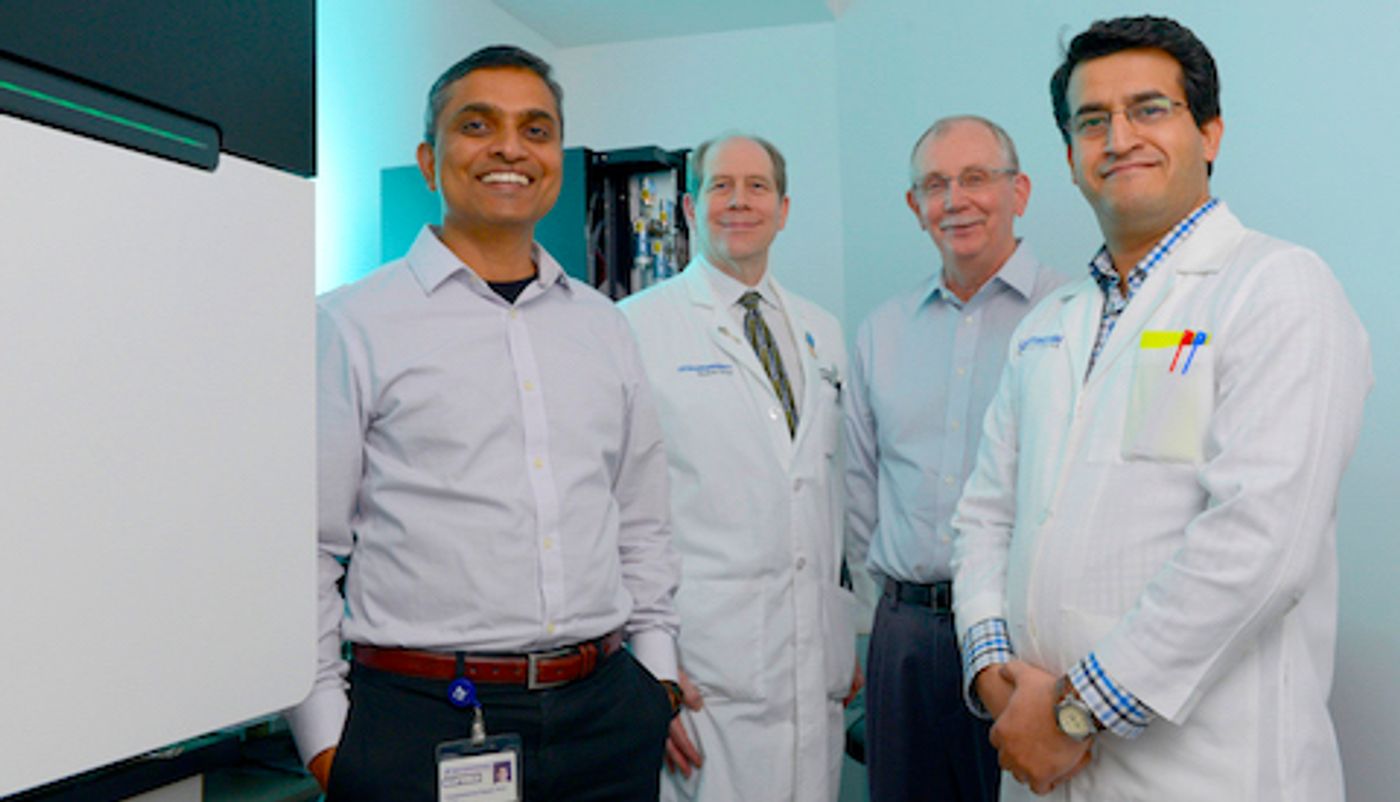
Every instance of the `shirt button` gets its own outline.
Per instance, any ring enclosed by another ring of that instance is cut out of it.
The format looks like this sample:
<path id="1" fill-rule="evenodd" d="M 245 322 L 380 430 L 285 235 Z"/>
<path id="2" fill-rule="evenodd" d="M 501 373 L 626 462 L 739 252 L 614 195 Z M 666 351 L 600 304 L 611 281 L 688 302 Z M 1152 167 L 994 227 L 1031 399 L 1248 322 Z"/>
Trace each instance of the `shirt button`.
<path id="1" fill-rule="evenodd" d="M 552 538 L 546 537 L 543 542 L 543 547 L 545 550 L 549 550 L 553 548 L 553 542 Z"/>
<path id="2" fill-rule="evenodd" d="M 556 625 L 552 622 L 549 622 L 546 626 L 546 632 L 551 635 L 555 633 L 556 629 Z"/>
<path id="3" fill-rule="evenodd" d="M 969 315 L 964 317 L 964 324 L 973 324 L 974 320 L 973 316 Z"/>
<path id="4" fill-rule="evenodd" d="M 960 377 L 965 376 L 968 370 L 964 367 L 958 367 L 956 370 L 956 374 Z"/>
<path id="5" fill-rule="evenodd" d="M 534 385 L 532 381 L 526 380 L 523 386 L 526 391 L 534 391 Z"/>
<path id="6" fill-rule="evenodd" d="M 944 477 L 945 484 L 950 486 L 954 484 L 955 480 L 953 476 L 949 475 Z"/>
<path id="7" fill-rule="evenodd" d="M 956 420 L 952 420 L 949 425 L 950 430 L 955 432 L 960 429 L 960 422 Z"/>
<path id="8" fill-rule="evenodd" d="M 769 413 L 771 420 L 777 420 L 780 415 L 780 411 L 776 408 L 770 408 Z"/>
<path id="9" fill-rule="evenodd" d="M 533 461 L 533 466 L 537 469 L 541 469 L 543 466 L 543 460 L 539 458 L 535 458 Z"/>

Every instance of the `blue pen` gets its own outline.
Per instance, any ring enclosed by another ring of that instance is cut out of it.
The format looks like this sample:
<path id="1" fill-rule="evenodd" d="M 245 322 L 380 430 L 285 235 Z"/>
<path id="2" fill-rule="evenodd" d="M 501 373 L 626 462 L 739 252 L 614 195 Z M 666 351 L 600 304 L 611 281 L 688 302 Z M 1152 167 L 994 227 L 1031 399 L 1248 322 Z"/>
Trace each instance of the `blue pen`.
<path id="1" fill-rule="evenodd" d="M 1189 368 L 1196 352 L 1198 348 L 1206 342 L 1208 334 L 1203 331 L 1198 331 L 1195 335 L 1191 345 L 1191 349 L 1183 366 L 1182 375 L 1185 375 Z"/>

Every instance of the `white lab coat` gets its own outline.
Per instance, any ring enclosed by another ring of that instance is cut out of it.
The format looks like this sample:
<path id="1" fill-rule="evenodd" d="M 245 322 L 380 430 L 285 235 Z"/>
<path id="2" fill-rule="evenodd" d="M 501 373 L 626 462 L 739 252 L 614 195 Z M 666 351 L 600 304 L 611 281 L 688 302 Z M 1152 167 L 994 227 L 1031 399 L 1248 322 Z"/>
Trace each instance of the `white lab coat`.
<path id="1" fill-rule="evenodd" d="M 1014 334 L 1002 383 L 987 414 L 982 449 L 955 516 L 956 613 L 961 629 L 987 617 L 1006 617 L 1017 656 L 1058 675 L 1093 650 L 1110 678 L 1143 700 L 1159 717 L 1136 741 L 1100 734 L 1091 766 L 1051 796 L 1061 800 L 1235 802 L 1324 802 L 1344 798 L 1340 759 L 1326 703 L 1332 680 L 1337 608 L 1336 493 L 1355 444 L 1371 379 L 1367 336 L 1328 267 L 1310 251 L 1245 229 L 1224 206 L 1203 217 L 1198 229 L 1150 275 L 1120 318 L 1087 383 L 1084 378 L 1102 307 L 1102 294 L 1090 278 L 1068 285 L 1036 308 Z M 1164 332 L 1208 332 L 1185 369 L 1190 350 L 1160 347 Z M 1031 794 L 1007 775 L 1002 798 L 1028 798 Z"/>
<path id="2" fill-rule="evenodd" d="M 849 689 L 855 657 L 849 593 L 838 586 L 841 545 L 840 384 L 846 372 L 845 345 L 838 322 L 828 313 L 774 284 L 790 322 L 805 383 L 795 439 L 790 434 L 776 394 L 742 329 L 714 300 L 710 282 L 697 260 L 680 275 L 622 302 L 621 308 L 634 327 L 661 416 L 670 470 L 674 542 L 682 560 L 682 580 L 675 604 L 681 618 L 680 663 L 704 695 L 705 707 L 691 716 L 706 763 L 694 781 L 663 776 L 662 799 L 699 799 L 720 802 L 817 802 L 836 799 L 844 733 L 841 700 Z"/>

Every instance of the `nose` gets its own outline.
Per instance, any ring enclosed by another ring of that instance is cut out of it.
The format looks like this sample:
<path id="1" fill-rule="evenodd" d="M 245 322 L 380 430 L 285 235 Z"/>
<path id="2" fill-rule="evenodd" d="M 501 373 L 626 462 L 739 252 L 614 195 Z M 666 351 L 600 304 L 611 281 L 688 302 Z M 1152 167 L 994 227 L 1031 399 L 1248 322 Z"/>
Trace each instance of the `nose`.
<path id="1" fill-rule="evenodd" d="M 747 194 L 742 185 L 738 185 L 728 193 L 726 200 L 726 207 L 732 209 L 748 208 Z"/>
<path id="2" fill-rule="evenodd" d="M 1122 153 L 1131 150 L 1140 140 L 1136 126 L 1127 116 L 1126 110 L 1121 110 L 1111 113 L 1108 130 L 1104 140 L 1104 149 L 1110 153 Z"/>
<path id="3" fill-rule="evenodd" d="M 943 207 L 945 211 L 951 211 L 960 208 L 965 204 L 966 198 L 966 191 L 962 186 L 961 181 L 957 179 L 953 179 L 948 182 L 943 194 Z"/>
<path id="4" fill-rule="evenodd" d="M 520 133 L 511 126 L 503 126 L 492 141 L 491 153 L 507 162 L 516 161 L 524 158 L 526 154 Z"/>

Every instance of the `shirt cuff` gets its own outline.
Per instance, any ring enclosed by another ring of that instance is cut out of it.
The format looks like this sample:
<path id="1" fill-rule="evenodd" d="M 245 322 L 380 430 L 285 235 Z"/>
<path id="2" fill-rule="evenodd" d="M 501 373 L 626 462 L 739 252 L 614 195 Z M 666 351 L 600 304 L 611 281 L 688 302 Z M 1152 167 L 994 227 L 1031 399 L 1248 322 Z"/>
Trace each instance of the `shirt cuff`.
<path id="1" fill-rule="evenodd" d="M 634 633 L 630 638 L 630 645 L 633 656 L 658 680 L 678 681 L 678 666 L 675 641 L 669 633 L 658 629 L 650 629 Z"/>
<path id="2" fill-rule="evenodd" d="M 1113 682 L 1103 670 L 1095 654 L 1090 653 L 1071 668 L 1068 677 L 1078 695 L 1088 706 L 1100 723 L 1108 730 L 1126 739 L 1132 739 L 1141 735 L 1156 716 L 1152 711 L 1130 692 Z"/>
<path id="3" fill-rule="evenodd" d="M 284 713 L 290 726 L 295 743 L 304 763 L 308 763 L 317 755 L 326 749 L 338 746 L 348 713 L 348 697 L 343 689 L 335 687 L 316 688 L 307 699 Z"/>
<path id="4" fill-rule="evenodd" d="M 989 713 L 974 691 L 973 682 L 980 671 L 990 666 L 1009 662 L 1014 656 L 1009 637 L 1009 628 L 1004 618 L 989 618 L 978 622 L 969 627 L 962 640 L 965 699 L 970 710 L 981 718 L 990 718 Z"/>

